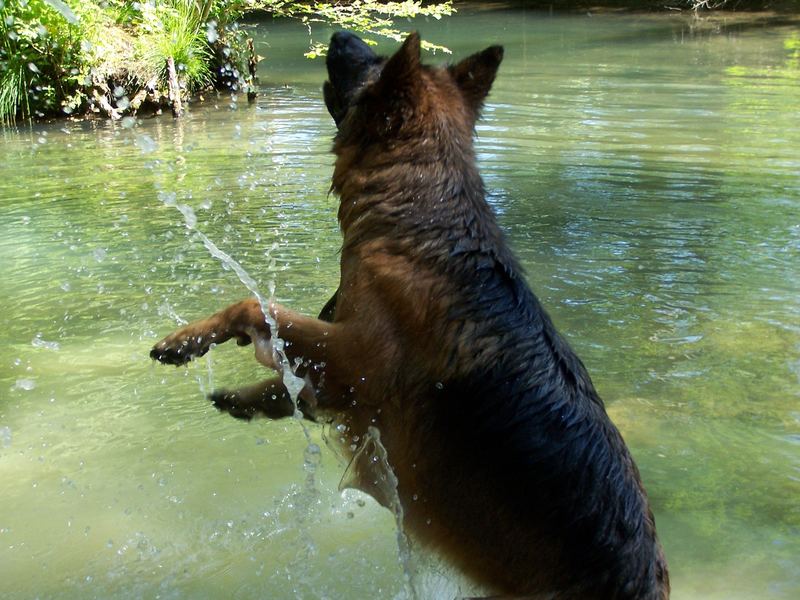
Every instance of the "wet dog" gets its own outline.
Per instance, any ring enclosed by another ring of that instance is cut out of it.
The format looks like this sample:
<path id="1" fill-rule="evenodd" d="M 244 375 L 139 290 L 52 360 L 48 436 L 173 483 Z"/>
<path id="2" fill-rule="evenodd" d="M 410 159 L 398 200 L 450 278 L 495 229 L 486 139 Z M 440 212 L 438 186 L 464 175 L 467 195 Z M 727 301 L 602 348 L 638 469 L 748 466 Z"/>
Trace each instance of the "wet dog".
<path id="1" fill-rule="evenodd" d="M 150 355 L 163 363 L 182 364 L 228 339 L 254 344 L 258 361 L 277 370 L 285 364 L 306 381 L 296 403 L 308 419 L 336 423 L 353 482 L 385 504 L 392 502 L 370 466 L 379 446 L 393 473 L 406 529 L 419 542 L 439 551 L 470 577 L 496 593 L 528 598 L 568 599 L 663 600 L 669 596 L 667 568 L 640 475 L 621 436 L 609 419 L 585 369 L 530 290 L 486 200 L 473 149 L 473 129 L 503 56 L 502 47 L 492 46 L 451 66 L 435 68 L 421 64 L 419 35 L 411 34 L 391 58 L 378 57 L 355 35 L 334 34 L 327 58 L 329 80 L 324 87 L 325 102 L 339 129 L 333 146 L 336 157 L 332 188 L 340 199 L 338 216 L 343 234 L 340 287 L 317 319 L 305 316 L 273 302 L 263 307 L 254 299 L 237 303 L 206 319 L 189 324 L 156 344 Z M 211 395 L 217 407 L 245 419 L 261 414 L 274 419 L 294 414 L 295 406 L 279 375 L 255 386 Z M 284 340 L 283 356 L 273 346 L 273 335 Z"/>

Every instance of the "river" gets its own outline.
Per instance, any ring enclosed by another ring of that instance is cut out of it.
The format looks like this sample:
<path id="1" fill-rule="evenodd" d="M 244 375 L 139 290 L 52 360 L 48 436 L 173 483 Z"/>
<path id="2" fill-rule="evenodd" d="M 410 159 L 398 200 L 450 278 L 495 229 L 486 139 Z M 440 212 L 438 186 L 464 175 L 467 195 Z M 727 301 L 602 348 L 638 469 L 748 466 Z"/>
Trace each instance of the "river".
<path id="1" fill-rule="evenodd" d="M 335 196 L 328 196 L 334 128 L 320 97 L 325 63 L 303 59 L 309 35 L 298 23 L 250 22 L 260 55 L 261 94 L 253 106 L 221 95 L 191 105 L 186 119 L 142 118 L 137 123 L 61 122 L 0 129 L 0 301 L 0 598 L 404 598 L 407 592 L 393 517 L 368 497 L 336 490 L 343 468 L 312 425 L 307 433 L 323 450 L 318 465 L 301 424 L 293 420 L 244 423 L 218 414 L 203 396 L 213 388 L 256 382 L 264 375 L 249 351 L 227 344 L 187 368 L 166 368 L 149 360 L 148 348 L 168 330 L 250 294 L 237 276 L 211 255 L 172 204 L 185 202 L 198 215 L 196 228 L 241 264 L 257 281 L 261 292 L 299 310 L 315 314 L 337 286 L 339 237 Z M 671 568 L 674 599 L 791 599 L 800 597 L 800 130 L 800 22 L 757 15 L 698 20 L 680 14 L 560 14 L 507 10 L 464 12 L 447 20 L 408 24 L 461 57 L 496 42 L 505 45 L 505 59 L 477 130 L 478 157 L 491 201 L 536 293 L 584 361 L 639 464 Z M 417 582 L 419 598 L 451 598 L 434 585 Z M 312 36 L 322 42 L 331 32 L 318 26 Z"/>

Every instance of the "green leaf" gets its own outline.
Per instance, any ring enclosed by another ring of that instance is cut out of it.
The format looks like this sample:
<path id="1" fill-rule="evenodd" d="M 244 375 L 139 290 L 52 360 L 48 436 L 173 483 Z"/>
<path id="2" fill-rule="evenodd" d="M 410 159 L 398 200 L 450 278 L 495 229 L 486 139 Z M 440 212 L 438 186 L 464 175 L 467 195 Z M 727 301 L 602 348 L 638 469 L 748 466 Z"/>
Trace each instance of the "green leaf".
<path id="1" fill-rule="evenodd" d="M 68 5 L 61 0 L 42 0 L 63 16 L 69 23 L 74 25 L 79 23 L 79 19 Z"/>

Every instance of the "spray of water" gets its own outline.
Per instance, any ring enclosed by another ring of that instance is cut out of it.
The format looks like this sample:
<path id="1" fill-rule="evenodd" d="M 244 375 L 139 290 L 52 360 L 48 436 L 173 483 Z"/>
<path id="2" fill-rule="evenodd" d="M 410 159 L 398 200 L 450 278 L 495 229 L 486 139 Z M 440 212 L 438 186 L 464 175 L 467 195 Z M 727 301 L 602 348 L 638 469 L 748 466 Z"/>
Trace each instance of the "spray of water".
<path id="1" fill-rule="evenodd" d="M 285 342 L 276 335 L 276 323 L 268 311 L 269 301 L 260 291 L 256 282 L 240 263 L 221 249 L 203 233 L 197 229 L 197 218 L 191 206 L 176 201 L 176 194 L 161 192 L 158 196 L 166 206 L 174 208 L 182 214 L 186 228 L 200 240 L 211 255 L 236 274 L 240 281 L 257 299 L 272 333 L 272 343 L 281 363 L 284 383 L 295 407 L 295 416 L 301 427 L 307 442 L 304 458 L 304 469 L 306 473 L 305 494 L 306 505 L 310 504 L 319 494 L 315 478 L 321 456 L 319 446 L 312 440 L 309 430 L 302 421 L 302 415 L 297 406 L 297 396 L 305 384 L 303 379 L 294 376 L 284 350 Z M 407 600 L 418 600 L 414 582 L 417 570 L 414 564 L 414 555 L 403 526 L 404 513 L 397 489 L 398 481 L 388 461 L 388 454 L 380 439 L 380 431 L 374 427 L 370 427 L 358 455 L 362 455 L 371 464 L 370 475 L 379 489 L 380 501 L 392 511 L 396 521 L 398 550 L 404 573 L 404 590 Z M 306 531 L 304 542 L 310 551 L 314 551 L 314 542 Z M 275 281 L 269 281 L 270 297 L 274 295 Z M 303 520 L 301 515 L 299 519 L 301 526 Z M 349 486 L 340 484 L 340 488 Z"/>
<path id="2" fill-rule="evenodd" d="M 414 600 L 418 598 L 414 584 L 416 569 L 413 563 L 413 555 L 411 547 L 403 526 L 404 518 L 404 512 L 398 492 L 398 480 L 388 461 L 388 453 L 380 438 L 380 432 L 377 428 L 370 426 L 367 433 L 368 437 L 372 438 L 374 447 L 374 453 L 371 460 L 379 465 L 379 469 L 382 473 L 384 478 L 383 484 L 390 503 L 390 509 L 395 517 L 396 525 L 396 535 L 400 558 L 404 573 L 404 587 L 408 600 Z"/>
<path id="3" fill-rule="evenodd" d="M 161 192 L 159 196 L 165 205 L 177 209 L 183 216 L 186 228 L 194 233 L 202 242 L 211 255 L 217 259 L 227 268 L 233 271 L 241 282 L 258 300 L 272 335 L 272 344 L 281 362 L 283 381 L 290 395 L 295 408 L 295 417 L 299 420 L 302 416 L 297 407 L 297 396 L 304 386 L 303 379 L 296 377 L 290 368 L 290 364 L 285 352 L 285 342 L 277 334 L 277 326 L 268 309 L 270 301 L 260 291 L 256 282 L 240 263 L 221 249 L 203 233 L 196 228 L 197 218 L 192 208 L 186 204 L 178 203 L 175 194 Z M 307 428 L 302 427 L 310 444 L 310 438 Z M 274 281 L 270 285 L 270 294 L 274 293 Z"/>
<path id="4" fill-rule="evenodd" d="M 417 600 L 421 597 L 416 588 L 417 575 L 419 570 L 412 547 L 403 527 L 404 519 L 404 511 L 398 492 L 398 480 L 388 460 L 388 452 L 382 443 L 379 429 L 371 425 L 367 431 L 341 479 L 339 486 L 340 491 L 346 488 L 358 489 L 368 494 L 393 513 L 396 525 L 396 538 L 400 560 L 404 575 L 404 591 L 406 600 Z"/>

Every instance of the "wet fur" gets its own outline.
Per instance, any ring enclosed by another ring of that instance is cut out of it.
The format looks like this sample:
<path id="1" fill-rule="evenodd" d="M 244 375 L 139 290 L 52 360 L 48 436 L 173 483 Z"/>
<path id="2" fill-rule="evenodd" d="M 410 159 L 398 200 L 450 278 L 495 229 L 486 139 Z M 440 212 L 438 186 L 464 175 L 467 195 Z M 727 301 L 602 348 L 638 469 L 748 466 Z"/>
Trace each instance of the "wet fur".
<path id="1" fill-rule="evenodd" d="M 276 304 L 266 307 L 286 344 L 286 356 L 308 383 L 298 399 L 306 417 L 343 424 L 342 452 L 376 426 L 397 479 L 407 530 L 419 541 L 440 551 L 468 575 L 497 593 L 529 598 L 661 600 L 669 597 L 667 569 L 639 473 L 617 429 L 609 419 L 583 365 L 561 337 L 528 285 L 486 201 L 472 146 L 473 127 L 502 58 L 502 48 L 492 47 L 448 68 L 430 68 L 419 63 L 419 38 L 413 33 L 391 59 L 378 58 L 354 36 L 338 33 L 331 42 L 324 98 L 338 126 L 332 188 L 340 198 L 339 219 L 343 233 L 340 287 L 317 320 L 305 317 Z M 181 364 L 226 339 L 269 341 L 271 332 L 256 301 L 248 300 L 179 330 L 155 346 L 151 355 L 163 362 Z M 278 377 L 240 391 L 214 393 L 215 405 L 245 419 L 260 414 L 275 418 L 293 413 L 293 406 Z M 265 366 L 281 368 L 276 357 L 262 351 L 258 357 Z"/>

